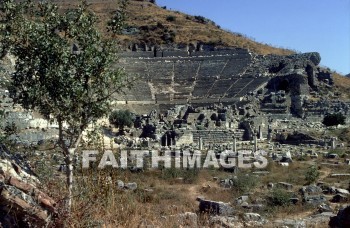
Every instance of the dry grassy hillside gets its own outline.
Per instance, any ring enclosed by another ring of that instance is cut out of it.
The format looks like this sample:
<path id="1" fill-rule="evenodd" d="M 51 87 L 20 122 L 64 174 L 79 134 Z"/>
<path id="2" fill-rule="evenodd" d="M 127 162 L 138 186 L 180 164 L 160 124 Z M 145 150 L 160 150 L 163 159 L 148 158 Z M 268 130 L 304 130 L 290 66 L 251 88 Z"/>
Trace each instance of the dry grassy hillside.
<path id="1" fill-rule="evenodd" d="M 153 45 L 156 44 L 187 44 L 196 43 L 215 44 L 216 46 L 248 48 L 253 52 L 260 54 L 276 54 L 281 55 L 292 54 L 291 50 L 272 47 L 268 45 L 256 42 L 240 34 L 228 32 L 223 30 L 213 22 L 199 15 L 195 16 L 188 15 L 175 11 L 170 11 L 147 1 L 141 1 L 129 0 L 128 5 L 126 10 L 127 14 L 127 26 L 132 29 L 137 29 L 137 33 L 130 35 L 119 35 L 115 38 L 119 39 L 120 43 L 126 45 L 134 43 Z M 119 0 L 92 0 L 94 1 L 87 1 L 91 4 L 90 7 L 101 19 L 101 27 L 110 19 L 119 7 Z M 54 2 L 64 9 L 69 8 L 77 4 L 78 1 L 55 0 Z"/>
<path id="2" fill-rule="evenodd" d="M 246 48 L 255 53 L 264 55 L 269 54 L 285 55 L 292 54 L 292 50 L 273 47 L 269 45 L 260 43 L 250 39 L 238 33 L 234 33 L 223 30 L 213 22 L 199 15 L 189 15 L 176 11 L 171 11 L 152 3 L 148 0 L 128 0 L 128 4 L 126 10 L 127 17 L 126 24 L 131 30 L 136 29 L 137 32 L 127 35 L 117 35 L 116 38 L 121 45 L 128 46 L 134 43 L 151 45 L 160 44 L 182 44 L 186 45 L 199 43 L 212 44 L 223 47 L 233 47 Z M 106 22 L 111 19 L 120 6 L 120 0 L 87 0 L 91 9 L 98 15 L 101 20 L 99 25 L 103 31 L 106 31 Z M 338 74 L 334 74 L 334 79 L 336 87 L 344 94 L 350 94 L 350 79 L 342 76 Z M 81 1 L 75 0 L 51 0 L 63 10 L 74 7 Z"/>
<path id="3" fill-rule="evenodd" d="M 341 93 L 343 98 L 350 98 L 350 79 L 349 77 L 345 77 L 337 73 L 334 73 L 333 75 L 334 83 L 336 87 Z"/>

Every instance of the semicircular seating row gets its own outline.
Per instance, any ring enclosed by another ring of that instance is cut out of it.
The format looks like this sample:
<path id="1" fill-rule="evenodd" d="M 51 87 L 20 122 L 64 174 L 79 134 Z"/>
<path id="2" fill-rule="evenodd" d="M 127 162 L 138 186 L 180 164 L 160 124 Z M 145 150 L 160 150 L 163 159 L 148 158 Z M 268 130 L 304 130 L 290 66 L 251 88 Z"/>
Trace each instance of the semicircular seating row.
<path id="1" fill-rule="evenodd" d="M 120 95 L 117 99 L 131 101 L 150 101 L 155 100 L 159 101 L 184 100 L 189 100 L 196 101 L 212 99 L 216 100 L 224 98 L 229 99 L 238 98 L 257 88 L 268 80 L 268 77 L 257 77 L 251 74 L 246 74 L 245 72 L 251 62 L 250 58 L 225 57 L 211 56 L 213 57 L 179 58 L 155 58 L 143 59 L 127 58 L 123 59 L 118 63 L 118 67 L 123 67 L 128 74 L 136 78 L 136 82 L 133 88 L 124 95 Z"/>

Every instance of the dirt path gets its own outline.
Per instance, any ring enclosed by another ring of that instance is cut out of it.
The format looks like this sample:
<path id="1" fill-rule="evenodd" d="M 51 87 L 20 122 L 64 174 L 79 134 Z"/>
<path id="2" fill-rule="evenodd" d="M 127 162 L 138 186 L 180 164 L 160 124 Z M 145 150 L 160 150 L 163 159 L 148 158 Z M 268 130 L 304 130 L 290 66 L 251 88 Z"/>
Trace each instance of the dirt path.
<path id="1" fill-rule="evenodd" d="M 321 169 L 319 179 L 322 180 L 329 176 L 331 174 L 332 170 L 331 168 L 327 167 L 322 167 L 322 171 Z"/>

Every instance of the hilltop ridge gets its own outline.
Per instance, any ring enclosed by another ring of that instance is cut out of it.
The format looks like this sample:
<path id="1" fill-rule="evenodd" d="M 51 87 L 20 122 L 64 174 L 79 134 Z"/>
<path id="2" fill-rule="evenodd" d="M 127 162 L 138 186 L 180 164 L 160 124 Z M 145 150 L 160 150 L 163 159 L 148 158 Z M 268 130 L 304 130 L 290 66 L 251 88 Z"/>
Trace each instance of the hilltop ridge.
<path id="1" fill-rule="evenodd" d="M 127 0 L 125 27 L 121 34 L 115 36 L 115 38 L 120 45 L 122 51 L 130 52 L 132 51 L 143 52 L 141 51 L 166 50 L 196 51 L 201 50 L 208 51 L 239 48 L 249 50 L 249 52 L 259 55 L 287 55 L 294 54 L 296 51 L 275 47 L 257 42 L 239 33 L 226 31 L 222 29 L 214 22 L 200 15 L 189 15 L 176 11 L 167 10 L 165 6 L 158 6 L 154 0 Z M 106 26 L 107 22 L 120 12 L 121 0 L 87 0 L 90 9 L 95 12 L 100 19 L 99 24 L 100 30 L 105 33 L 107 32 Z M 350 78 L 346 78 L 341 75 L 335 73 L 333 74 L 335 86 L 347 97 L 350 86 Z M 63 11 L 76 6 L 81 1 L 75 0 L 51 0 Z"/>
<path id="2" fill-rule="evenodd" d="M 257 42 L 239 33 L 235 33 L 223 30 L 212 21 L 200 15 L 189 15 L 176 11 L 167 10 L 165 6 L 161 7 L 149 0 L 128 0 L 126 11 L 126 26 L 122 33 L 115 37 L 122 46 L 124 50 L 133 49 L 133 45 L 137 44 L 138 47 L 160 46 L 170 48 L 182 48 L 187 45 L 193 45 L 202 44 L 217 48 L 225 48 L 229 47 L 238 48 L 245 48 L 255 53 L 265 55 L 269 54 L 286 55 L 294 53 L 294 51 L 282 48 L 273 47 L 269 45 Z M 111 19 L 117 12 L 120 6 L 121 1 L 115 0 L 88 0 L 89 6 L 101 19 L 100 27 L 105 33 L 106 31 L 104 27 L 107 21 Z M 73 7 L 79 3 L 79 1 L 53 0 L 52 2 L 58 5 L 63 10 Z"/>

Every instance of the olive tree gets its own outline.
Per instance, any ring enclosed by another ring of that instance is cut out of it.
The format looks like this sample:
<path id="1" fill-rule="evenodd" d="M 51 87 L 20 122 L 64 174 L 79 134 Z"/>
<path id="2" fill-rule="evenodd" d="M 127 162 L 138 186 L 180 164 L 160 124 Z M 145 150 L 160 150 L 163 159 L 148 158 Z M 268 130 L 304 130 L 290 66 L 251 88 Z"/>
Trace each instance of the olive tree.
<path id="1" fill-rule="evenodd" d="M 119 131 L 122 135 L 124 132 L 124 127 L 127 126 L 127 127 L 131 127 L 133 123 L 133 119 L 132 114 L 129 110 L 114 110 L 109 116 L 109 121 L 111 125 L 112 123 L 115 127 L 119 128 Z"/>
<path id="2" fill-rule="evenodd" d="M 23 108 L 37 111 L 50 121 L 56 121 L 58 125 L 58 144 L 64 156 L 67 167 L 67 184 L 68 188 L 67 207 L 70 212 L 72 202 L 73 180 L 73 170 L 72 159 L 78 147 L 85 129 L 92 123 L 105 116 L 111 109 L 111 103 L 113 94 L 121 91 L 124 87 L 129 85 L 129 81 L 121 69 L 115 67 L 117 57 L 116 46 L 112 41 L 101 35 L 97 27 L 98 18 L 89 10 L 86 1 L 82 2 L 77 8 L 59 12 L 57 5 L 46 3 L 33 3 L 29 1 L 21 2 L 10 0 L 3 0 L 1 4 L 1 32 L 2 54 L 9 52 L 16 57 L 15 69 L 9 90 L 15 103 L 21 104 Z"/>

